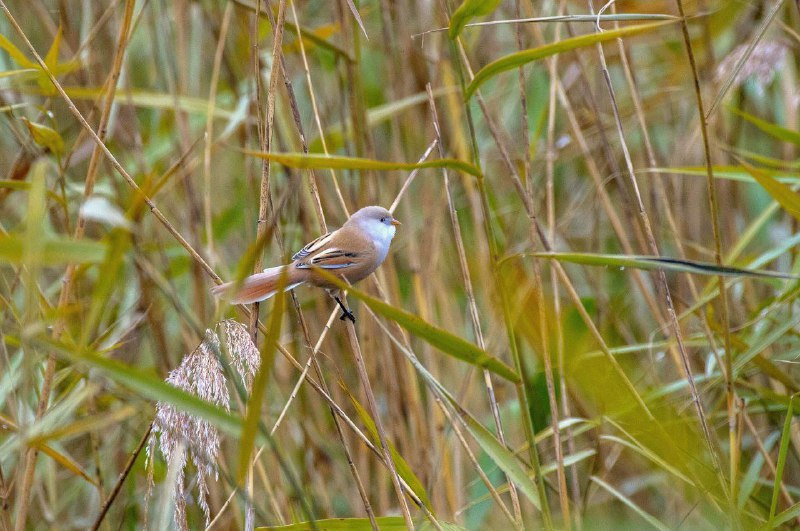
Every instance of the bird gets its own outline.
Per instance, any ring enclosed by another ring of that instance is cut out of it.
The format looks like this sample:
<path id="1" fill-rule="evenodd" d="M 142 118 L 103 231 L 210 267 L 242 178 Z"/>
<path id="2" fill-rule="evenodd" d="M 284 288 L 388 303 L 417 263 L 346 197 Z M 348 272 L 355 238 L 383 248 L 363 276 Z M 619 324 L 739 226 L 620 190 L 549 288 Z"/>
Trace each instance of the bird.
<path id="1" fill-rule="evenodd" d="M 380 266 L 388 255 L 390 244 L 400 223 L 389 210 L 380 206 L 366 206 L 356 212 L 338 229 L 327 233 L 310 242 L 293 255 L 289 264 L 269 268 L 247 277 L 240 282 L 232 281 L 215 286 L 211 290 L 212 294 L 233 304 L 248 304 L 268 299 L 280 290 L 287 291 L 304 284 L 308 284 L 325 289 L 334 299 L 342 310 L 341 320 L 348 319 L 355 323 L 355 318 L 338 297 L 338 287 L 317 272 L 316 268 L 330 272 L 351 284 L 366 278 Z"/>

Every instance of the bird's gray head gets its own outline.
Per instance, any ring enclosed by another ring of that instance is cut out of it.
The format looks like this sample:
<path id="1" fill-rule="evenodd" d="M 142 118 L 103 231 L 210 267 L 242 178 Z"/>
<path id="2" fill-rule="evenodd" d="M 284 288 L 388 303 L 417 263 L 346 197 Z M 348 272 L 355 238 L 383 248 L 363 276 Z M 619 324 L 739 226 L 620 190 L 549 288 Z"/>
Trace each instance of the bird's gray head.
<path id="1" fill-rule="evenodd" d="M 379 206 L 369 206 L 361 209 L 354 213 L 347 222 L 347 225 L 353 223 L 357 225 L 368 233 L 379 248 L 384 246 L 388 251 L 388 246 L 395 234 L 396 230 L 396 226 L 400 224 L 387 209 Z"/>

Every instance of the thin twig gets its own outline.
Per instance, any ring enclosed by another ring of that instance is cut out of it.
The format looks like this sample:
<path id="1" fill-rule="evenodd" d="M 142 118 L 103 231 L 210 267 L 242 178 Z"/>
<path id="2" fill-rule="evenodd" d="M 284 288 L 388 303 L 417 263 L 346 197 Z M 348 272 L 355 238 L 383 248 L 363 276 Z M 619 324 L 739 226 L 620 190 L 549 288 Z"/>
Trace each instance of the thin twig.
<path id="1" fill-rule="evenodd" d="M 513 516 L 500 497 L 498 491 L 483 470 L 475 457 L 454 418 L 463 423 L 460 415 L 452 416 L 447 408 L 447 401 L 438 388 L 425 378 L 426 384 L 434 396 L 437 404 L 445 415 L 457 436 L 469 459 L 475 468 L 476 472 L 494 500 L 511 524 L 518 528 L 520 524 Z M 367 311 L 379 327 L 390 340 L 406 357 L 418 371 L 422 366 L 418 358 L 411 348 L 407 341 L 403 342 L 394 335 L 384 324 L 370 307 L 366 307 Z"/>
<path id="2" fill-rule="evenodd" d="M 723 266 L 721 235 L 716 186 L 704 105 L 697 68 L 682 0 L 675 0 L 681 19 L 681 27 L 685 46 L 691 70 L 701 130 L 706 171 L 706 181 L 714 244 L 714 253 L 715 263 L 719 266 Z M 733 378 L 733 354 L 731 343 L 729 324 L 729 310 L 724 278 L 718 275 L 717 279 L 720 287 L 721 314 L 720 319 L 724 338 L 726 391 L 729 416 L 730 468 L 730 489 L 723 479 L 721 486 L 729 497 L 729 503 L 735 508 L 737 492 L 737 476 L 738 450 L 735 443 L 736 425 L 736 418 L 733 412 L 735 408 L 735 392 Z M 712 452 L 711 456 L 718 475 L 722 475 L 721 467 L 716 452 Z M 737 521 L 737 511 L 731 509 L 730 514 L 732 523 Z M 707 440 L 711 440 L 710 434 L 703 431 Z"/>
<path id="3" fill-rule="evenodd" d="M 318 353 L 324 340 L 329 332 L 334 321 L 339 312 L 339 307 L 334 307 L 316 343 L 313 348 L 305 365 L 290 395 L 271 429 L 270 434 L 274 435 L 281 422 L 298 392 L 300 386 L 307 376 L 308 372 Z"/>
<path id="4" fill-rule="evenodd" d="M 92 531 L 96 531 L 100 526 L 112 504 L 115 500 L 138 457 L 148 440 L 154 424 L 151 423 L 134 451 L 129 457 L 124 469 L 120 474 L 117 481 L 108 498 L 104 503 L 99 514 L 92 527 Z"/>
<path id="5" fill-rule="evenodd" d="M 402 185 L 389 209 L 388 209 L 390 213 L 394 213 L 400 201 L 408 188 L 419 172 L 419 168 L 412 171 Z M 422 156 L 418 161 L 418 163 L 422 163 L 428 158 L 430 154 L 437 145 L 438 138 L 435 137 Z"/>
<path id="6" fill-rule="evenodd" d="M 552 264 L 557 273 L 576 309 L 611 366 L 629 391 L 641 409 L 650 419 L 654 418 L 649 408 L 631 381 L 609 349 L 608 345 L 586 309 L 581 298 L 560 262 L 554 260 Z M 488 127 L 496 141 L 506 167 L 522 201 L 529 219 L 533 239 L 539 239 L 546 252 L 553 252 L 553 247 L 538 219 L 533 207 L 532 199 L 526 192 L 515 166 L 511 161 L 510 156 L 500 140 L 500 136 L 496 125 L 488 112 L 488 108 L 478 90 L 476 95 Z M 467 68 L 470 66 L 462 49 L 462 60 Z M 562 86 L 560 92 L 564 92 Z"/>
<path id="7" fill-rule="evenodd" d="M 304 44 L 302 39 L 298 39 L 309 93 L 310 100 L 317 130 L 323 150 L 326 155 L 330 154 L 328 149 L 316 99 L 315 91 L 311 79 L 310 70 Z M 332 168 L 330 172 L 339 204 L 345 214 L 349 216 L 349 211 L 347 207 L 336 176 L 335 172 Z M 323 234 L 327 232 L 325 221 L 318 193 L 314 194 L 316 202 L 318 216 L 320 217 L 320 222 L 324 227 Z M 295 25 L 299 27 L 298 17 L 293 1 L 290 0 L 290 7 L 291 7 Z M 312 175 L 312 190 L 316 190 L 316 178 Z M 307 146 L 303 149 L 307 153 Z"/>
<path id="8" fill-rule="evenodd" d="M 213 131 L 214 111 L 216 103 L 218 79 L 225 47 L 226 39 L 233 9 L 233 3 L 227 3 L 222 20 L 213 65 L 208 100 L 208 111 L 206 121 L 206 128 L 204 152 L 204 207 L 205 235 L 209 257 L 215 257 L 212 218 L 211 181 L 211 154 L 213 142 Z"/>
<path id="9" fill-rule="evenodd" d="M 477 180 L 480 211 L 483 223 L 483 230 L 488 246 L 490 267 L 493 283 L 500 296 L 505 330 L 515 369 L 523 380 L 530 373 L 526 361 L 520 354 L 512 319 L 510 306 L 507 293 L 501 277 L 498 265 L 499 254 L 498 245 L 491 220 L 491 211 L 485 179 L 481 174 Z M 528 448 L 530 463 L 536 478 L 542 521 L 545 529 L 549 530 L 553 529 L 551 510 L 549 505 L 537 447 L 535 443 L 535 434 L 530 413 L 530 402 L 528 396 L 528 387 L 521 381 L 515 387 L 520 406 L 521 416 L 525 437 L 529 443 Z M 523 185 L 516 169 L 510 162 L 510 156 L 489 113 L 482 96 L 479 91 L 477 95 L 481 110 L 504 160 L 512 167 L 513 181 L 526 206 L 526 211 L 530 219 L 535 217 L 532 204 L 528 204 L 529 198 L 525 193 Z M 471 80 L 474 76 L 466 52 L 461 41 L 457 40 L 452 46 L 460 59 L 458 71 L 462 94 L 466 86 L 466 74 Z M 480 168 L 480 157 L 475 126 L 470 105 L 466 103 L 465 108 L 470 138 L 473 163 Z M 539 232 L 539 236 L 543 237 L 542 229 L 537 223 L 530 226 Z"/>
<path id="10" fill-rule="evenodd" d="M 35 49 L 7 8 L 4 0 L 0 0 L 0 7 L 5 13 L 15 30 L 26 45 L 43 71 L 65 102 L 69 110 L 97 145 L 113 167 L 133 190 L 134 190 L 156 218 L 176 240 L 208 274 L 216 282 L 221 284 L 221 280 L 208 263 L 177 230 L 156 205 L 144 192 L 99 137 L 77 108 L 60 83 Z"/>
<path id="11" fill-rule="evenodd" d="M 673 15 L 661 14 L 617 14 L 615 15 L 563 15 L 540 17 L 521 18 L 469 23 L 465 25 L 465 28 L 489 26 L 513 24 L 542 23 L 575 22 L 581 22 L 598 23 L 598 21 L 608 21 L 675 20 L 679 18 Z M 434 33 L 448 31 L 448 27 L 438 28 L 412 35 L 412 39 Z"/>
<path id="12" fill-rule="evenodd" d="M 445 167 L 442 172 L 451 225 L 459 259 L 459 266 L 467 298 L 473 330 L 479 347 L 485 351 L 486 345 L 481 325 L 472 282 L 466 257 L 466 252 L 456 211 L 453 203 L 449 173 Z M 488 398 L 499 440 L 503 446 L 507 446 L 493 384 L 489 370 L 483 369 L 483 376 Z M 433 125 L 436 134 L 435 142 L 439 145 L 439 158 L 445 158 L 441 140 L 441 131 L 436 107 L 430 84 L 426 84 Z M 509 481 L 512 504 L 514 511 L 514 524 L 518 527 L 522 527 L 522 517 L 518 494 L 515 485 Z M 468 456 L 472 460 L 472 455 L 467 445 L 463 444 Z M 453 424 L 449 414 L 443 406 L 443 410 Z M 457 435 L 461 441 L 463 437 L 457 430 Z M 458 429 L 454 425 L 454 430 Z"/>
<path id="13" fill-rule="evenodd" d="M 369 379 L 353 322 L 346 321 L 346 330 L 356 365 L 357 370 L 367 401 L 369 411 L 373 418 L 381 445 L 383 456 L 393 482 L 405 523 L 406 527 L 411 531 L 415 528 L 397 471 L 392 457 L 385 430 Z"/>
<path id="14" fill-rule="evenodd" d="M 560 83 L 558 72 L 559 54 L 547 59 L 548 72 L 550 77 L 548 103 L 546 151 L 545 155 L 546 221 L 548 229 L 547 234 L 550 241 L 555 240 L 556 234 L 555 173 L 556 152 L 555 143 L 555 124 L 558 96 L 558 87 Z M 554 268 L 550 268 L 550 283 L 553 294 L 553 324 L 555 335 L 555 346 L 560 388 L 560 406 L 562 417 L 568 419 L 571 415 L 568 392 L 563 391 L 567 389 L 566 374 L 564 328 L 560 316 L 562 311 L 558 277 Z M 580 486 L 576 467 L 570 467 L 570 487 L 572 503 L 577 505 L 574 520 L 577 529 L 581 529 L 580 506 Z M 575 454 L 575 440 L 569 427 L 566 431 L 568 453 Z M 554 31 L 554 40 L 559 41 L 561 33 L 561 24 L 556 24 Z M 565 9 L 565 0 L 560 0 L 558 7 L 559 16 Z M 599 193 L 605 197 L 604 188 L 598 187 Z M 528 193 L 532 195 L 532 186 L 528 185 Z"/>

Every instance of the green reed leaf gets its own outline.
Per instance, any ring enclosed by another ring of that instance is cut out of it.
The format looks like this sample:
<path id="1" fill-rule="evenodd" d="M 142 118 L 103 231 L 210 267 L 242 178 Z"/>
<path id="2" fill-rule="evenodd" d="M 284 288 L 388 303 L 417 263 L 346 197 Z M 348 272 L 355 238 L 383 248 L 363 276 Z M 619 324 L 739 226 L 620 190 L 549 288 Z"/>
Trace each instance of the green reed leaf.
<path id="1" fill-rule="evenodd" d="M 320 269 L 314 269 L 316 273 L 363 302 L 373 310 L 393 320 L 410 332 L 448 355 L 472 365 L 486 369 L 514 383 L 520 383 L 520 377 L 513 369 L 477 346 L 447 331 L 430 324 L 419 317 L 382 301 L 354 288 L 328 272 Z"/>
<path id="2" fill-rule="evenodd" d="M 577 36 L 535 48 L 510 54 L 490 63 L 478 71 L 466 89 L 465 98 L 468 99 L 472 97 L 481 85 L 490 79 L 504 72 L 515 69 L 526 64 L 557 54 L 623 37 L 635 35 L 657 29 L 674 21 L 661 22 L 629 26 L 617 29 Z"/>
<path id="3" fill-rule="evenodd" d="M 477 177 L 481 176 L 480 170 L 471 164 L 463 161 L 452 159 L 441 159 L 426 161 L 418 163 L 392 162 L 361 158 L 338 156 L 329 156 L 318 154 L 290 153 L 268 153 L 250 150 L 241 150 L 244 154 L 268 160 L 285 166 L 304 169 L 310 168 L 325 169 L 374 170 L 379 171 L 402 170 L 410 170 L 426 168 L 448 168 L 464 172 Z"/>

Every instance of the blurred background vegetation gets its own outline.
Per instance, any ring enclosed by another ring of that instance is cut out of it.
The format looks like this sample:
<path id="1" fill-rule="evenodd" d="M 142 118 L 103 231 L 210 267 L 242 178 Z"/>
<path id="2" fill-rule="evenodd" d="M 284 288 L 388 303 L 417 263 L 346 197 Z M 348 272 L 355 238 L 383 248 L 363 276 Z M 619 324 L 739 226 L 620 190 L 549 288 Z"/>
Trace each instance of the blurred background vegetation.
<path id="1" fill-rule="evenodd" d="M 800 391 L 798 284 L 798 63 L 800 4 L 791 0 L 441 1 L 421 0 L 1 0 L 0 30 L 0 526 L 5 529 L 243 528 L 289 525 L 308 530 L 333 517 L 346 529 L 406 527 L 489 529 L 795 528 L 800 524 L 800 424 L 794 422 L 794 395 Z M 231 308 L 210 297 L 210 286 L 279 262 L 363 205 L 395 203 L 402 224 L 385 264 L 348 297 L 358 319 L 354 328 L 336 319 L 333 301 L 310 288 L 248 308 Z M 179 454 L 185 442 L 191 450 L 187 465 L 158 451 L 170 434 Z"/>

